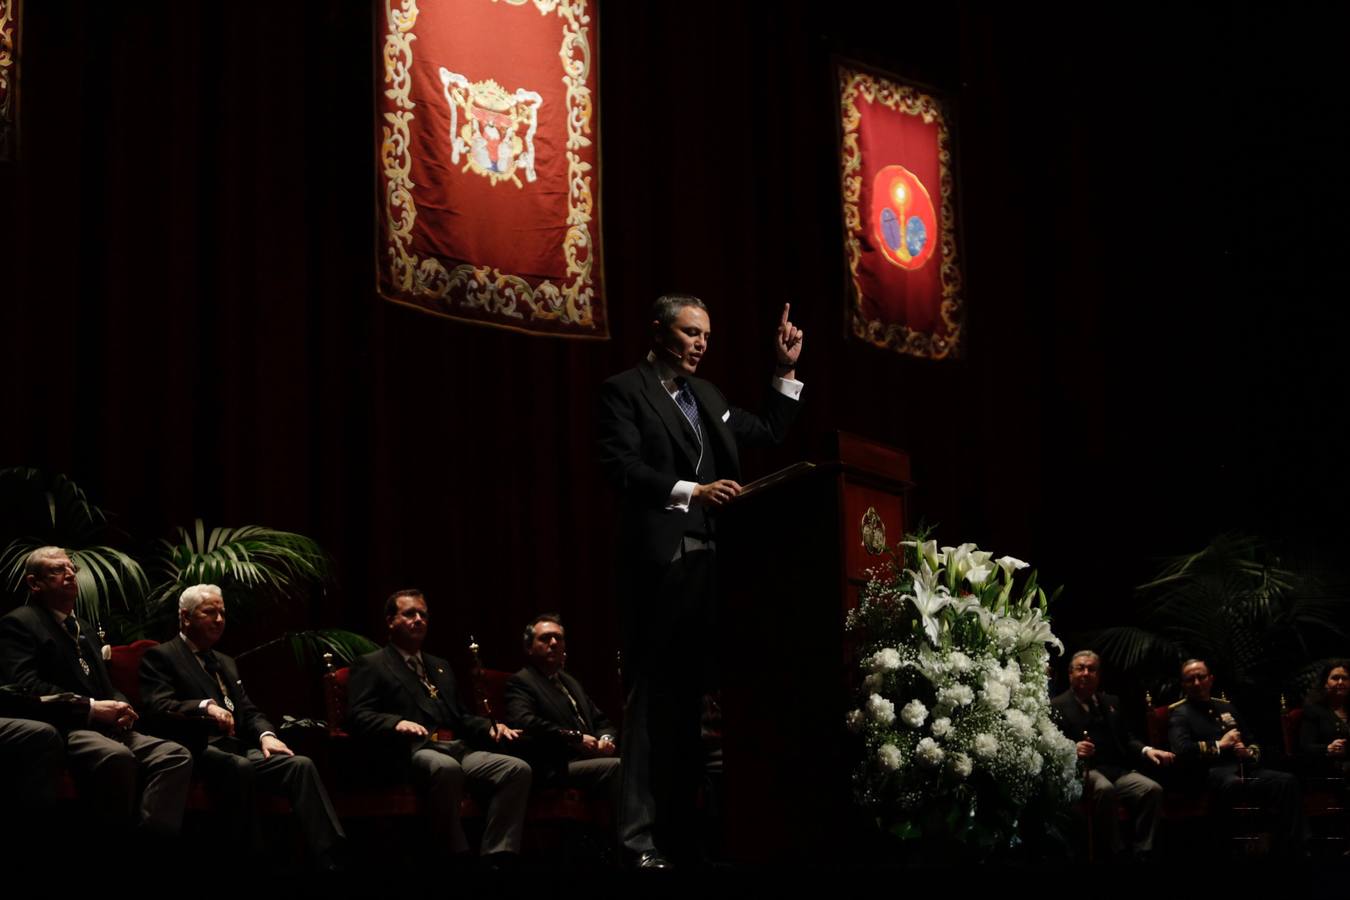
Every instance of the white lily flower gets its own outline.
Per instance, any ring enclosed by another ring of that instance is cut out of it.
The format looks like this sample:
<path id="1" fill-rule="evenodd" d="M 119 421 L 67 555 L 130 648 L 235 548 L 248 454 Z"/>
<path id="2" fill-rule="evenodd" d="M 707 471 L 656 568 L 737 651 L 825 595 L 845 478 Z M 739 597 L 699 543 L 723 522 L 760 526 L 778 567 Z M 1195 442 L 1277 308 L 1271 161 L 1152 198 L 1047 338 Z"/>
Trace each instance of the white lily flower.
<path id="1" fill-rule="evenodd" d="M 902 599 L 910 600 L 919 612 L 924 630 L 932 644 L 936 646 L 939 641 L 939 623 L 937 617 L 941 610 L 953 602 L 947 587 L 938 584 L 935 573 L 923 562 L 920 566 L 919 571 L 907 570 L 913 580 L 914 595 L 903 595 Z"/>
<path id="2" fill-rule="evenodd" d="M 1022 618 L 1016 620 L 1018 628 L 1017 641 L 1017 646 L 1023 648 L 1041 644 L 1048 644 L 1055 647 L 1061 655 L 1064 651 L 1064 647 L 1061 641 L 1056 637 L 1051 629 L 1050 623 L 1043 618 L 1041 609 L 1035 608 Z"/>
<path id="3" fill-rule="evenodd" d="M 945 557 L 948 571 L 957 582 L 964 577 L 971 563 L 970 554 L 978 548 L 974 543 L 964 543 L 956 547 L 943 546 L 942 551 Z"/>
<path id="4" fill-rule="evenodd" d="M 1016 571 L 1029 567 L 1028 563 L 1010 556 L 1004 556 L 997 559 L 996 563 L 1001 567 L 1004 572 L 1006 577 L 1011 578 Z"/>
<path id="5" fill-rule="evenodd" d="M 966 580 L 974 587 L 979 587 L 993 574 L 994 568 L 986 564 L 971 565 L 967 570 L 965 574 Z"/>
<path id="6" fill-rule="evenodd" d="M 902 541 L 901 546 L 916 548 L 919 559 L 927 563 L 930 568 L 935 571 L 946 564 L 946 554 L 938 549 L 935 539 L 922 542 L 912 541 Z"/>

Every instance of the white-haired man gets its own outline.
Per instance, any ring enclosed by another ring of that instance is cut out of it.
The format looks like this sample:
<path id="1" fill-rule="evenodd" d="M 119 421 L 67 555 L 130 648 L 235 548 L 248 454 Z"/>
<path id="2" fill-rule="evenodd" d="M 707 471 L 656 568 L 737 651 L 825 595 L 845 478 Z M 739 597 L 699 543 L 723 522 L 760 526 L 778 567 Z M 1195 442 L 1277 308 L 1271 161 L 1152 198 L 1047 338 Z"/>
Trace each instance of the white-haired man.
<path id="1" fill-rule="evenodd" d="M 202 584 L 187 588 L 179 599 L 180 632 L 176 638 L 150 649 L 142 659 L 140 674 L 142 699 L 148 710 L 160 714 L 208 717 L 215 721 L 214 733 L 197 756 L 197 772 L 214 789 L 217 803 L 224 804 L 233 836 L 248 848 L 257 849 L 255 788 L 288 797 L 318 867 L 333 868 L 338 861 L 336 850 L 344 839 L 342 828 L 312 760 L 294 754 L 277 735 L 273 726 L 248 696 L 232 658 L 213 649 L 225 629 L 225 604 L 219 586 Z"/>
<path id="2" fill-rule="evenodd" d="M 30 695 L 74 694 L 89 700 L 87 721 L 65 730 L 67 762 L 84 795 L 92 798 L 96 809 L 115 827 L 108 835 L 116 839 L 127 824 L 137 823 L 150 833 L 173 836 L 179 832 L 192 772 L 192 755 L 180 744 L 136 733 L 137 712 L 111 682 L 91 625 L 73 613 L 78 594 L 77 571 L 65 550 L 50 545 L 34 550 L 26 559 L 24 580 L 29 590 L 28 602 L 0 620 L 0 674 Z"/>

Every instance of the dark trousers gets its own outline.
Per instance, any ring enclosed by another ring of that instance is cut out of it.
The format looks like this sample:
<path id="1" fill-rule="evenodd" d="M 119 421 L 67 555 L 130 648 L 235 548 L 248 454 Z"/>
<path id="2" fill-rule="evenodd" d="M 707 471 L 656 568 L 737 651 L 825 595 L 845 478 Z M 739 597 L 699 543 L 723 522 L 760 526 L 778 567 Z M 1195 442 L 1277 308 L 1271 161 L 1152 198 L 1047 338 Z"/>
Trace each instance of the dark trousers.
<path id="1" fill-rule="evenodd" d="M 703 694 L 716 685 L 716 625 L 715 556 L 710 550 L 683 554 L 666 566 L 651 566 L 630 574 L 625 607 L 625 673 L 627 681 L 619 836 L 624 847 L 638 854 L 655 847 L 668 854 L 679 855 L 695 852 L 697 845 L 696 797 L 704 766 L 700 726 Z"/>
<path id="2" fill-rule="evenodd" d="M 209 744 L 197 759 L 197 770 L 212 792 L 214 801 L 219 804 L 229 837 L 255 853 L 261 850 L 256 811 L 256 794 L 258 790 L 287 797 L 304 835 L 309 850 L 316 858 L 330 851 L 344 836 L 337 816 L 313 762 L 307 757 L 275 754 L 267 758 L 257 748 L 238 753 Z"/>

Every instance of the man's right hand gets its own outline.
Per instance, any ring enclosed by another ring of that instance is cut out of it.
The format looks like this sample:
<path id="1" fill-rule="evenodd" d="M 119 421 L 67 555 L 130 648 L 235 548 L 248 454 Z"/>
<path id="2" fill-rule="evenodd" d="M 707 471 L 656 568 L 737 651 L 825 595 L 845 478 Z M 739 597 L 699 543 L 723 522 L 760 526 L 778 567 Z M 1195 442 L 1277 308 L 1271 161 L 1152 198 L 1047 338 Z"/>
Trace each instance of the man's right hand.
<path id="1" fill-rule="evenodd" d="M 1081 759 L 1087 759 L 1095 755 L 1095 744 L 1090 740 L 1083 740 L 1076 743 L 1077 757 Z"/>
<path id="2" fill-rule="evenodd" d="M 1230 747 L 1241 747 L 1241 735 L 1239 729 L 1233 728 L 1223 734 L 1217 743 L 1218 749 L 1226 749 Z"/>
<path id="3" fill-rule="evenodd" d="M 232 713 L 212 700 L 205 709 L 206 714 L 216 722 L 221 732 L 227 735 L 235 735 L 235 723 Z"/>
<path id="4" fill-rule="evenodd" d="M 729 479 L 721 479 L 708 484 L 699 484 L 694 487 L 691 497 L 692 502 L 699 503 L 714 507 L 720 507 L 735 497 L 741 492 L 742 488 L 736 481 Z"/>
<path id="5" fill-rule="evenodd" d="M 426 728 L 419 724 L 410 720 L 400 720 L 395 727 L 395 732 L 414 737 L 425 737 L 429 734 Z"/>
<path id="6" fill-rule="evenodd" d="M 1346 754 L 1346 746 L 1347 742 L 1345 738 L 1338 738 L 1330 743 L 1327 749 L 1328 755 L 1335 757 L 1344 757 Z"/>
<path id="7" fill-rule="evenodd" d="M 130 728 L 138 718 L 134 709 L 127 702 L 112 700 L 91 700 L 90 707 L 92 720 L 98 723 L 123 728 Z"/>

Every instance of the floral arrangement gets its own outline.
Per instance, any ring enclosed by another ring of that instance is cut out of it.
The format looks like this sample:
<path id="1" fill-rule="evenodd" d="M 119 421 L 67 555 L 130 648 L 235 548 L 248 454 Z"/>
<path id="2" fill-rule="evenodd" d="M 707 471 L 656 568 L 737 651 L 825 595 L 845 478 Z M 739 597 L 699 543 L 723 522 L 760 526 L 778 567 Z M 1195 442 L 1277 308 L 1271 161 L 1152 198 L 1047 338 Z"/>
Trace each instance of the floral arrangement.
<path id="1" fill-rule="evenodd" d="M 862 754 L 854 776 L 856 798 L 901 838 L 932 838 L 996 850 L 1015 845 L 1034 817 L 1025 813 L 1061 809 L 1081 793 L 1074 745 L 1051 720 L 1046 672 L 1049 646 L 1064 652 L 1045 615 L 1050 602 L 1033 572 L 1018 576 L 1029 564 L 1009 556 L 997 558 L 971 544 L 938 548 L 933 540 L 904 540 L 886 570 L 874 570 L 862 593 L 859 607 L 848 614 L 847 629 L 856 635 L 863 677 L 858 706 L 847 714 L 847 727 L 861 738 Z"/>

